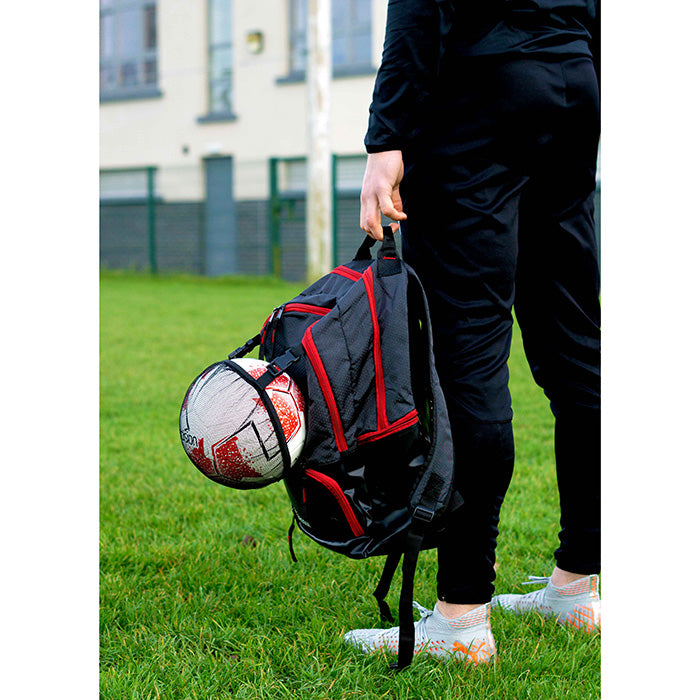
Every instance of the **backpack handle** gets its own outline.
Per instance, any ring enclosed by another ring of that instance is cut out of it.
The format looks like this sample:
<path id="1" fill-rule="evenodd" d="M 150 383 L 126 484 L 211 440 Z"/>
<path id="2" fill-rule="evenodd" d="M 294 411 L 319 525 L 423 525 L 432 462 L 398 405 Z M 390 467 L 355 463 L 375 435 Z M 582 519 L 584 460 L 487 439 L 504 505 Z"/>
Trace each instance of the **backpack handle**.
<path id="1" fill-rule="evenodd" d="M 383 226 L 383 233 L 384 237 L 378 255 L 378 259 L 385 258 L 397 258 L 397 251 L 393 229 L 389 226 Z"/>
<path id="2" fill-rule="evenodd" d="M 384 238 L 377 258 L 382 258 L 386 257 L 393 258 L 397 258 L 397 252 L 394 234 L 390 226 L 384 226 L 383 229 Z M 369 235 L 366 235 L 357 252 L 352 260 L 371 260 L 372 258 L 370 250 L 377 241 Z"/>
<path id="3" fill-rule="evenodd" d="M 376 243 L 376 239 L 368 235 L 366 235 L 356 254 L 352 260 L 371 260 L 372 256 L 370 250 L 374 245 Z"/>

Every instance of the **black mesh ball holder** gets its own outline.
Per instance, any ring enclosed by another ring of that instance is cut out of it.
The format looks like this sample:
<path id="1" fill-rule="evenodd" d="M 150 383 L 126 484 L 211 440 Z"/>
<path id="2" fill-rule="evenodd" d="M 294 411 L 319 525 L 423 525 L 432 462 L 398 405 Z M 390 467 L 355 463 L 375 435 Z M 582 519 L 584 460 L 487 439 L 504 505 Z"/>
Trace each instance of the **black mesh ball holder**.
<path id="1" fill-rule="evenodd" d="M 259 399 L 271 424 L 273 433 L 277 443 L 282 459 L 282 471 L 280 475 L 264 484 L 234 480 L 223 475 L 204 472 L 211 480 L 226 486 L 244 490 L 262 487 L 283 479 L 289 473 L 291 466 L 291 459 L 282 424 L 266 388 L 273 380 L 283 372 L 276 364 L 270 363 L 263 374 L 256 379 L 252 376 L 241 366 L 231 359 L 227 359 L 212 364 L 200 373 L 190 385 L 185 395 L 181 409 L 181 421 L 184 414 L 186 422 L 184 432 L 181 423 L 181 440 L 184 448 L 190 459 L 200 471 L 204 471 L 190 453 L 187 434 L 189 429 L 187 422 L 187 405 L 192 398 L 191 393 L 198 382 L 202 385 L 202 379 L 209 375 L 213 379 L 222 372 L 233 372 L 249 386 L 253 392 L 245 401 L 252 400 L 253 396 Z M 280 364 L 287 364 L 288 357 Z M 276 454 L 273 447 L 272 455 Z M 234 352 L 228 358 L 234 357 Z"/>
<path id="2" fill-rule="evenodd" d="M 283 471 L 280 479 L 286 476 L 291 466 L 291 460 L 289 451 L 281 422 L 278 416 L 275 408 L 266 390 L 267 385 L 283 372 L 279 371 L 270 371 L 269 365 L 267 371 L 257 379 L 251 376 L 246 370 L 231 359 L 228 359 L 216 364 L 221 364 L 237 374 L 246 382 L 255 389 L 263 404 L 266 409 L 274 430 L 281 451 L 283 462 Z"/>

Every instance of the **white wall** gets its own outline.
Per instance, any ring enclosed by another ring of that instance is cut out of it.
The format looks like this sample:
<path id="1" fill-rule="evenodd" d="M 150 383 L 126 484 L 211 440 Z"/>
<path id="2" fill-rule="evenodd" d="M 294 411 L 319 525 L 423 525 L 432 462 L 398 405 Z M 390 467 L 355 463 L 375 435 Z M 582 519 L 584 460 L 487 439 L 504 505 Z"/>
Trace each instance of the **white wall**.
<path id="1" fill-rule="evenodd" d="M 235 197 L 240 198 L 264 198 L 268 195 L 267 160 L 271 157 L 303 156 L 306 150 L 305 83 L 277 84 L 276 79 L 288 74 L 288 19 L 287 0 L 233 0 L 234 71 L 233 110 L 239 119 L 232 122 L 199 124 L 196 119 L 207 114 L 207 51 L 206 0 L 158 0 L 158 39 L 159 87 L 163 94 L 158 98 L 102 103 L 101 108 L 101 168 L 158 166 L 158 190 L 167 199 L 200 199 L 204 198 L 202 158 L 214 152 L 235 156 Z M 362 154 L 374 76 L 335 78 L 332 87 L 331 135 L 333 152 L 341 154 Z M 373 0 L 373 65 L 379 66 L 386 14 L 386 0 Z M 258 30 L 264 33 L 264 51 L 252 56 L 245 47 L 246 33 Z"/>

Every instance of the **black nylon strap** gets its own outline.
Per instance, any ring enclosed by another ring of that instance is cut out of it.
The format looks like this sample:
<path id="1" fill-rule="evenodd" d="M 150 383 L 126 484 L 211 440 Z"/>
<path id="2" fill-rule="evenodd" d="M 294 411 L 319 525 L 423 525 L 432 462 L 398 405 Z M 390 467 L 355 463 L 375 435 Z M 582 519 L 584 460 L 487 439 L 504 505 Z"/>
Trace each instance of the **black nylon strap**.
<path id="1" fill-rule="evenodd" d="M 392 228 L 389 226 L 384 226 L 382 230 L 384 237 L 378 254 L 378 258 L 397 258 L 397 252 L 394 234 Z"/>
<path id="2" fill-rule="evenodd" d="M 366 235 L 355 256 L 352 260 L 368 260 L 372 259 L 370 250 L 374 245 L 376 243 L 376 239 L 368 235 Z"/>
<path id="3" fill-rule="evenodd" d="M 296 522 L 296 518 L 293 513 L 293 517 L 288 532 L 288 542 L 290 555 L 293 562 L 296 563 L 298 561 L 295 555 L 293 547 L 293 535 L 295 527 Z"/>
<path id="4" fill-rule="evenodd" d="M 376 267 L 377 265 L 377 277 L 380 278 L 400 274 L 402 269 L 402 264 L 397 251 L 394 235 L 391 227 L 383 227 L 384 237 L 382 245 L 378 253 Z"/>
<path id="5" fill-rule="evenodd" d="M 406 540 L 402 569 L 402 584 L 399 605 L 399 634 L 398 661 L 390 666 L 396 670 L 401 670 L 410 665 L 414 657 L 415 635 L 415 628 L 413 620 L 413 608 L 412 603 L 415 572 L 419 553 L 424 536 L 424 521 L 413 522 L 409 530 Z"/>
<path id="6" fill-rule="evenodd" d="M 392 580 L 401 558 L 401 552 L 393 552 L 387 556 L 381 576 L 376 588 L 373 594 L 377 601 L 380 615 L 380 621 L 384 622 L 388 621 L 393 623 L 394 619 L 389 606 L 385 600 L 390 588 Z"/>
<path id="7" fill-rule="evenodd" d="M 268 364 L 268 368 L 256 381 L 261 388 L 265 388 L 278 376 L 284 372 L 292 365 L 298 361 L 303 355 L 303 347 L 300 345 L 287 349 L 283 354 L 278 357 L 273 358 Z"/>
<path id="8" fill-rule="evenodd" d="M 261 387 L 256 379 L 246 372 L 242 367 L 231 360 L 224 360 L 223 363 L 238 374 L 242 379 L 255 388 L 267 411 L 273 426 L 280 448 L 283 460 L 283 472 L 286 474 L 290 468 L 291 464 L 290 454 L 282 426 L 276 410 L 271 400 L 264 387 Z"/>
<path id="9" fill-rule="evenodd" d="M 248 341 L 228 355 L 228 359 L 235 359 L 244 357 L 246 355 L 259 345 L 261 341 L 261 334 L 259 333 L 254 337 L 248 340 Z"/>

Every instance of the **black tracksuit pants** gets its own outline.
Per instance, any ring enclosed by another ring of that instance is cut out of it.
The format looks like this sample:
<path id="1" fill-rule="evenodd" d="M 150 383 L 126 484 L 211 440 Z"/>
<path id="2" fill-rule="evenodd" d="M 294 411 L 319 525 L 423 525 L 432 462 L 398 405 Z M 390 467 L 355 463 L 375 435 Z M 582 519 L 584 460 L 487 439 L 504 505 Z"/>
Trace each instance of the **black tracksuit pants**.
<path id="1" fill-rule="evenodd" d="M 510 350 L 513 306 L 522 331 L 525 350 L 535 381 L 544 389 L 555 417 L 555 456 L 561 508 L 560 546 L 554 554 L 559 568 L 584 574 L 600 571 L 600 343 L 599 274 L 593 216 L 593 200 L 599 127 L 598 86 L 591 58 L 560 59 L 485 57 L 453 58 L 442 68 L 440 85 L 431 108 L 431 127 L 421 145 L 404 151 L 405 174 L 400 190 L 408 220 L 402 224 L 403 256 L 419 273 L 428 294 L 435 335 L 436 360 L 448 403 L 455 444 L 457 486 L 466 502 L 454 515 L 438 550 L 438 598 L 455 603 L 481 603 L 492 598 L 498 514 L 512 475 L 514 454 L 507 362 Z"/>

